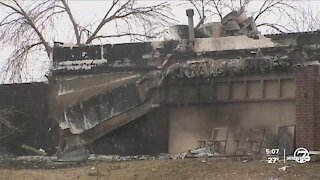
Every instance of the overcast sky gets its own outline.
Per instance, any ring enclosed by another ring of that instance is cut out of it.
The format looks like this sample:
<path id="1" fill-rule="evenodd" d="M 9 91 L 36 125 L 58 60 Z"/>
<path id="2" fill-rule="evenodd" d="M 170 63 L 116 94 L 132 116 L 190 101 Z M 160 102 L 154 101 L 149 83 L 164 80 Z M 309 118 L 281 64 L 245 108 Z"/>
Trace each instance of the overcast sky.
<path id="1" fill-rule="evenodd" d="M 104 14 L 110 5 L 111 1 L 107 1 L 101 0 L 97 1 L 81 0 L 72 0 L 68 2 L 70 3 L 71 10 L 76 18 L 76 20 L 85 24 L 89 22 L 97 24 Z M 65 16 L 61 18 L 56 20 L 55 23 L 55 31 L 45 35 L 50 37 L 56 41 L 67 42 L 73 42 L 73 30 L 69 21 Z M 192 7 L 190 6 L 180 4 L 186 1 L 169 1 L 172 5 L 173 13 L 174 17 L 177 21 L 176 24 L 187 24 L 187 18 L 185 13 L 185 9 Z M 43 75 L 38 73 L 38 69 L 42 68 L 48 65 L 43 64 L 31 64 L 30 72 L 35 72 L 35 79 L 30 79 L 26 81 L 31 81 L 36 80 Z M 0 44 L 0 67 L 2 63 L 3 64 L 5 59 L 7 58 L 10 51 L 10 47 L 4 49 L 2 44 Z M 319 14 L 320 5 L 320 1 L 313 0 L 315 1 L 310 1 L 310 6 L 314 14 Z M 104 41 L 101 43 L 118 43 L 127 42 L 130 40 L 127 38 L 120 38 L 118 39 L 113 39 L 108 41 Z M 255 0 L 248 9 L 248 11 L 253 11 L 257 9 L 262 2 L 263 1 Z M 262 18 L 267 21 L 277 20 L 280 17 L 276 14 L 270 14 Z M 101 32 L 107 34 L 115 34 L 115 28 L 109 26 L 104 28 Z M 6 16 L 6 10 L 0 6 L 0 18 Z M 146 0 L 142 3 L 150 4 L 159 3 L 159 1 Z M 298 1 L 296 3 L 305 3 L 308 1 Z M 286 20 L 282 18 L 282 23 L 285 24 Z M 195 25 L 197 22 L 197 16 L 195 16 Z M 266 31 L 263 29 L 259 29 L 263 32 Z M 217 19 L 213 19 L 211 20 L 220 21 Z"/>

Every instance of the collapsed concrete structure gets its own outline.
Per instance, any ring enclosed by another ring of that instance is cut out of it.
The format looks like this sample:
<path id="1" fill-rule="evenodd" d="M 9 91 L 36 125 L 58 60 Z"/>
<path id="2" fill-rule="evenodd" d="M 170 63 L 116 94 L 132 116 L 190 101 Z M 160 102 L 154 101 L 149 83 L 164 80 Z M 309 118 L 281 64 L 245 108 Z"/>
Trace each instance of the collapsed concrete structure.
<path id="1" fill-rule="evenodd" d="M 278 127 L 296 125 L 296 146 L 303 146 L 312 150 L 319 150 L 319 102 L 318 62 L 320 55 L 320 34 L 316 32 L 262 35 L 257 32 L 253 20 L 240 14 L 234 13 L 225 18 L 220 27 L 216 23 L 202 26 L 192 35 L 193 28 L 189 28 L 187 40 L 182 34 L 187 32 L 176 26 L 178 40 L 155 42 L 77 46 L 66 46 L 57 43 L 53 49 L 53 67 L 49 82 L 50 90 L 50 116 L 58 121 L 63 131 L 61 149 L 67 149 L 82 144 L 95 153 L 132 154 L 140 153 L 144 154 L 161 152 L 178 153 L 197 147 L 197 140 L 209 139 L 213 128 L 224 126 L 230 129 L 227 154 L 233 154 L 236 145 L 231 140 L 238 136 L 236 132 L 240 129 L 258 127 L 267 128 L 266 146 L 275 147 L 273 143 L 278 135 Z M 206 37 L 198 38 L 197 33 L 204 34 L 208 32 Z"/>

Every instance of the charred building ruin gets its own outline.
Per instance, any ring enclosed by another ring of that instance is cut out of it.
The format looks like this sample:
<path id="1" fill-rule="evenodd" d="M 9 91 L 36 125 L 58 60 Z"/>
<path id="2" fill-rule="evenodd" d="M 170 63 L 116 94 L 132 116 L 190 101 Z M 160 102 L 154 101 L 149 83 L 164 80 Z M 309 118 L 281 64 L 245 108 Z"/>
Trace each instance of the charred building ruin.
<path id="1" fill-rule="evenodd" d="M 178 153 L 197 147 L 199 140 L 210 139 L 214 127 L 227 127 L 229 131 L 226 148 L 226 154 L 233 154 L 237 145 L 235 140 L 241 132 L 253 128 L 263 128 L 267 130 L 263 137 L 268 147 L 279 146 L 279 129 L 290 127 L 292 146 L 305 147 L 311 150 L 320 150 L 320 135 L 318 131 L 320 127 L 319 92 L 320 84 L 319 80 L 320 34 L 316 32 L 262 35 L 257 31 L 253 19 L 237 12 L 232 12 L 219 23 L 205 24 L 195 29 L 191 26 L 175 26 L 170 30 L 174 36 L 173 40 L 158 42 L 95 45 L 87 46 L 66 46 L 57 43 L 53 49 L 53 67 L 49 82 L 50 93 L 49 97 L 50 105 L 49 115 L 58 121 L 63 134 L 60 146 L 65 149 L 82 144 L 95 153 L 106 154 L 150 154 L 163 152 Z M 192 11 L 187 11 L 188 16 L 192 18 Z"/>

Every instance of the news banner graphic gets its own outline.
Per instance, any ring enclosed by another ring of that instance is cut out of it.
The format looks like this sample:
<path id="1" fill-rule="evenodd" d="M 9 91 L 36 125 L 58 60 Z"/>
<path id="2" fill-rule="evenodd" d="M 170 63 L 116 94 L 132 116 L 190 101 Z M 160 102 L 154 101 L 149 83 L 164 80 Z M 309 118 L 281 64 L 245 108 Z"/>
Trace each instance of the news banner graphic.
<path id="1" fill-rule="evenodd" d="M 278 161 L 282 160 L 285 162 L 288 161 L 295 161 L 302 164 L 303 163 L 308 162 L 311 160 L 309 152 L 306 148 L 299 148 L 295 150 L 293 156 L 286 156 L 285 148 L 284 150 L 283 148 L 283 160 L 282 158 L 279 153 L 280 149 L 266 149 L 267 162 L 270 163 L 274 163 Z"/>

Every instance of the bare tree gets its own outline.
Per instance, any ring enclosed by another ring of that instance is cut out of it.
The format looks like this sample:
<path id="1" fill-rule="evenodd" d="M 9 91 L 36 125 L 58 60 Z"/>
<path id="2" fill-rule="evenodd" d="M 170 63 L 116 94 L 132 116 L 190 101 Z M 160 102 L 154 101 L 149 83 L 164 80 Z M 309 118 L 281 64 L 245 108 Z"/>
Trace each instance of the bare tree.
<path id="1" fill-rule="evenodd" d="M 34 50 L 45 50 L 49 58 L 51 51 L 49 43 L 44 35 L 44 31 L 48 30 L 48 27 L 52 27 L 52 18 L 55 13 L 53 10 L 54 8 L 54 1 L 42 1 L 38 2 L 38 4 L 32 3 L 28 9 L 24 8 L 25 7 L 21 3 L 14 0 L 6 1 L 0 2 L 1 6 L 5 7 L 8 12 L 6 16 L 0 20 L 0 42 L 6 45 L 11 45 L 14 49 L 3 68 L 4 75 L 1 77 L 9 77 L 10 81 L 21 80 L 21 72 L 30 54 Z"/>
<path id="2" fill-rule="evenodd" d="M 189 0 L 189 4 L 190 4 L 195 8 L 198 13 L 199 17 L 199 22 L 201 25 L 205 21 L 209 20 L 207 17 L 222 19 L 226 14 L 232 11 L 236 11 L 245 12 L 253 16 L 257 24 L 257 27 L 268 27 L 272 30 L 283 33 L 284 32 L 315 30 L 319 28 L 319 18 L 312 11 L 310 4 L 308 4 L 308 1 L 300 2 L 292 0 L 265 0 L 261 1 L 245 0 L 226 0 L 228 1 L 220 0 Z M 276 16 L 277 18 L 273 18 L 270 20 L 269 16 Z M 283 24 L 285 20 L 286 24 Z"/>
<path id="3" fill-rule="evenodd" d="M 35 58 L 34 53 L 46 52 L 46 55 L 41 58 L 50 59 L 52 43 L 54 39 L 50 35 L 55 30 L 54 21 L 57 17 L 66 15 L 73 29 L 75 39 L 74 43 L 78 45 L 85 44 L 90 44 L 97 40 L 108 38 L 126 36 L 148 38 L 154 37 L 153 33 L 157 32 L 157 28 L 160 28 L 169 23 L 173 19 L 171 13 L 169 4 L 164 2 L 160 2 L 153 5 L 145 5 L 137 0 L 113 0 L 110 5 L 105 14 L 97 25 L 91 24 L 84 24 L 78 19 L 74 15 L 67 0 L 47 0 L 37 1 L 8 0 L 4 1 L 0 1 L 0 8 L 3 7 L 6 11 L 6 16 L 0 19 L 0 43 L 6 46 L 14 47 L 12 52 L 2 69 L 2 81 L 17 82 L 22 81 L 22 72 L 26 67 L 28 63 L 32 59 L 34 64 Z M 113 34 L 103 34 L 103 28 L 112 26 L 116 26 L 117 32 Z M 139 31 L 135 31 L 139 28 L 136 26 L 140 26 Z"/>

